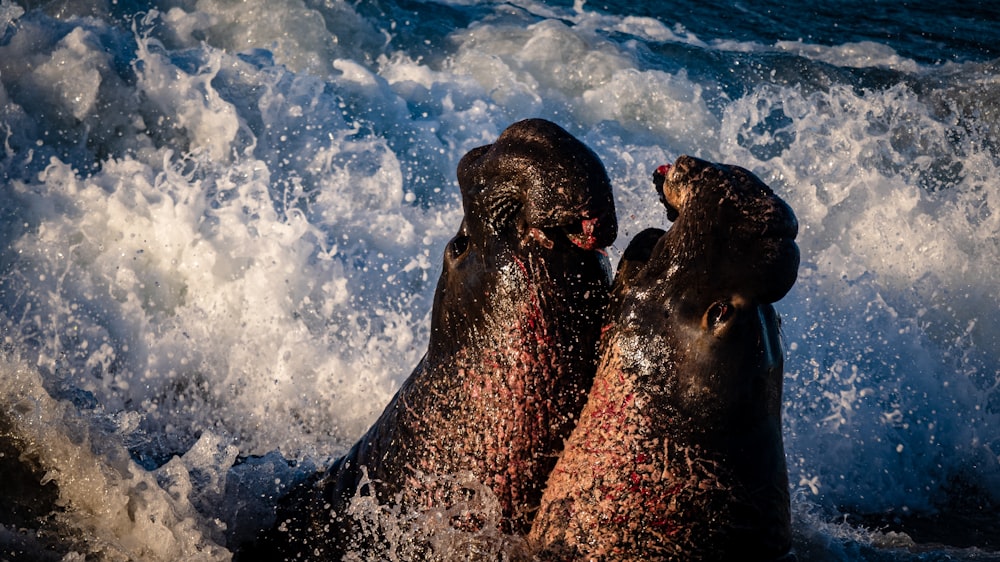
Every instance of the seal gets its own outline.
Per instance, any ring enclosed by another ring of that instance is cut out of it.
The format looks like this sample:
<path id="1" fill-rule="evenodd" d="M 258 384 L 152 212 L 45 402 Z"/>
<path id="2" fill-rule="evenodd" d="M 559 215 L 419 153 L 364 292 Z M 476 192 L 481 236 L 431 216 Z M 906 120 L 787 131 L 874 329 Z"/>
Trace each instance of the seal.
<path id="1" fill-rule="evenodd" d="M 558 125 L 538 118 L 511 124 L 494 143 L 471 150 L 458 164 L 457 175 L 463 201 L 464 218 L 456 236 L 448 242 L 433 304 L 430 337 L 425 356 L 371 428 L 348 453 L 282 503 L 275 528 L 265 542 L 277 545 L 267 558 L 336 560 L 346 549 L 364 551 L 369 545 L 351 543 L 359 528 L 347 510 L 354 495 L 373 496 L 379 503 L 399 506 L 403 513 L 447 506 L 449 493 L 443 476 L 469 473 L 493 492 L 500 504 L 500 531 L 526 534 L 538 505 L 544 483 L 582 407 L 596 370 L 598 341 L 611 284 L 611 271 L 603 249 L 617 237 L 617 223 L 610 181 L 602 163 L 590 149 Z M 479 526 L 483 521 L 456 521 L 456 525 Z"/>
<path id="2" fill-rule="evenodd" d="M 793 287 L 798 271 L 797 221 L 790 207 L 748 170 L 683 156 L 654 173 L 654 183 L 673 223 L 669 231 L 649 228 L 635 237 L 624 253 L 614 282 L 606 327 L 601 339 L 599 368 L 580 419 L 550 477 L 528 540 L 542 560 L 774 560 L 790 555 L 789 495 L 781 429 L 783 358 L 778 317 L 772 305 Z"/>

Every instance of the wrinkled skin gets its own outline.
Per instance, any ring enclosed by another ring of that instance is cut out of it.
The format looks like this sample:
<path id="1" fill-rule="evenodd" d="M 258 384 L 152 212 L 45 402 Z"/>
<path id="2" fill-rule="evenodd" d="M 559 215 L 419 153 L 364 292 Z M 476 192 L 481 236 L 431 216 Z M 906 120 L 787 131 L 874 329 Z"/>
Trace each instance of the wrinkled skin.
<path id="1" fill-rule="evenodd" d="M 496 494 L 502 510 L 501 531 L 527 533 L 545 481 L 581 409 L 596 368 L 596 349 L 610 287 L 610 269 L 601 249 L 615 241 L 617 225 L 610 183 L 598 157 L 567 132 L 546 120 L 521 121 L 506 129 L 495 143 L 472 150 L 459 162 L 458 173 L 465 215 L 458 233 L 447 245 L 433 308 L 428 352 L 375 423 L 356 445 L 314 482 L 292 494 L 278 514 L 278 528 L 269 537 L 280 553 L 255 549 L 273 559 L 301 554 L 307 559 L 336 560 L 346 548 L 365 550 L 365 544 L 351 544 L 359 525 L 346 513 L 365 470 L 374 485 L 361 487 L 360 494 L 375 492 L 380 503 L 399 502 L 404 511 L 446 507 L 450 492 L 434 477 L 469 471 Z M 464 521 L 456 524 L 474 527 L 482 522 Z"/>
<path id="2" fill-rule="evenodd" d="M 776 560 L 790 554 L 789 494 L 781 430 L 783 358 L 778 318 L 771 304 L 784 296 L 796 280 L 799 256 L 796 244 L 797 222 L 791 209 L 755 176 L 743 169 L 681 156 L 673 167 L 663 166 L 653 178 L 673 225 L 667 232 L 653 228 L 640 233 L 628 247 L 619 266 L 609 307 L 608 324 L 601 341 L 601 360 L 587 404 L 551 476 L 529 538 L 543 560 Z"/>

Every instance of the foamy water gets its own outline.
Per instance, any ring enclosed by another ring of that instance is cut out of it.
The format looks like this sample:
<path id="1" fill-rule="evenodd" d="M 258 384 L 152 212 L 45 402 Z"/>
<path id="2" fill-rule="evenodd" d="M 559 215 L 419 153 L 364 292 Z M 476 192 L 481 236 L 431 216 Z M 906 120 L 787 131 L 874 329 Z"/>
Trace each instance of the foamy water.
<path id="1" fill-rule="evenodd" d="M 605 162 L 615 189 L 622 234 L 610 253 L 614 263 L 631 237 L 647 226 L 667 226 L 650 184 L 653 169 L 683 153 L 751 168 L 791 205 L 799 217 L 802 266 L 797 286 L 779 304 L 786 346 L 785 433 L 799 550 L 813 559 L 986 559 L 997 543 L 971 550 L 937 546 L 916 554 L 907 537 L 844 520 L 844 514 L 997 514 L 1000 503 L 1000 298 L 996 278 L 1000 256 L 1000 70 L 995 56 L 916 59 L 891 44 L 869 39 L 830 44 L 795 38 L 700 37 L 682 12 L 657 18 L 604 11 L 582 4 L 440 2 L 413 6 L 343 2 L 181 0 L 140 7 L 111 2 L 49 2 L 40 8 L 2 0 L 0 15 L 0 398 L 15 433 L 59 492 L 58 516 L 49 525 L 58 540 L 41 536 L 22 550 L 49 544 L 55 559 L 91 554 L 105 560 L 223 560 L 262 524 L 277 492 L 348 447 L 369 426 L 423 354 L 442 249 L 462 219 L 454 168 L 468 149 L 491 142 L 511 122 L 535 115 L 555 120 L 591 146 Z M 10 526 L 2 527 L 0 545 L 25 544 Z M 1000 522 L 988 519 L 982 535 L 1000 536 Z"/>

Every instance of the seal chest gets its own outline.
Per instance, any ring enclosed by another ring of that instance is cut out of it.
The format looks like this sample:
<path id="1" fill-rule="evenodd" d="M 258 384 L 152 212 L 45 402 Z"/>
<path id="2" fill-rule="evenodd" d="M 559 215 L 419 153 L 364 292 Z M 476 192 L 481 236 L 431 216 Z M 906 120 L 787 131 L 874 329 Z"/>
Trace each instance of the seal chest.
<path id="1" fill-rule="evenodd" d="M 778 318 L 771 303 L 781 298 L 793 285 L 798 268 L 797 224 L 791 209 L 754 175 L 741 168 L 681 156 L 672 166 L 661 166 L 654 175 L 654 184 L 673 224 L 669 231 L 650 229 L 638 234 L 625 251 L 614 282 L 597 375 L 578 423 L 552 473 L 529 537 L 541 559 L 660 560 L 774 560 L 790 551 L 789 499 L 780 420 L 783 362 Z"/>

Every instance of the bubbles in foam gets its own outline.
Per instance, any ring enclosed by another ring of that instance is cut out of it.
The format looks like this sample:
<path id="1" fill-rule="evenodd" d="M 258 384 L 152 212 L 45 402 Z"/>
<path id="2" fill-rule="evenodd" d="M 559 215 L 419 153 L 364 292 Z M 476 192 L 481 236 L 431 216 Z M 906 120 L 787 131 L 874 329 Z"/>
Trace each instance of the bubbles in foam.
<path id="1" fill-rule="evenodd" d="M 27 445 L 22 454 L 33 457 L 45 472 L 42 483 L 53 482 L 59 493 L 52 519 L 41 521 L 40 544 L 33 546 L 41 550 L 26 553 L 33 558 L 47 551 L 64 553 L 67 558 L 91 556 L 104 560 L 220 560 L 227 552 L 208 531 L 214 527 L 191 504 L 192 489 L 187 481 L 191 474 L 179 464 L 173 471 L 174 487 L 161 488 L 154 473 L 147 472 L 130 460 L 117 435 L 102 432 L 77 413 L 70 403 L 53 400 L 42 387 L 38 372 L 19 362 L 3 358 L 0 368 L 4 412 L 11 413 L 11 434 Z M 201 465 L 211 471 L 225 470 L 223 463 Z M 213 489 L 210 485 L 196 492 Z"/>
<path id="2" fill-rule="evenodd" d="M 859 68 L 873 67 L 878 68 L 887 68 L 909 72 L 916 72 L 919 68 L 915 61 L 899 56 L 890 46 L 870 41 L 865 41 L 832 46 L 826 46 L 806 44 L 801 41 L 780 41 L 774 46 L 778 49 L 792 52 L 800 56 L 840 66 Z"/>
<path id="3" fill-rule="evenodd" d="M 165 35 L 172 47 L 196 48 L 204 41 L 213 47 L 233 53 L 241 52 L 251 47 L 266 49 L 274 56 L 276 62 L 293 70 L 323 76 L 331 72 L 331 64 L 339 58 L 355 56 L 360 53 L 376 51 L 386 43 L 387 38 L 377 32 L 371 24 L 356 13 L 349 3 L 334 1 L 324 3 L 321 10 L 301 0 L 287 0 L 280 2 L 253 1 L 236 4 L 214 0 L 199 0 L 180 7 L 173 7 L 163 16 L 168 28 Z"/>

